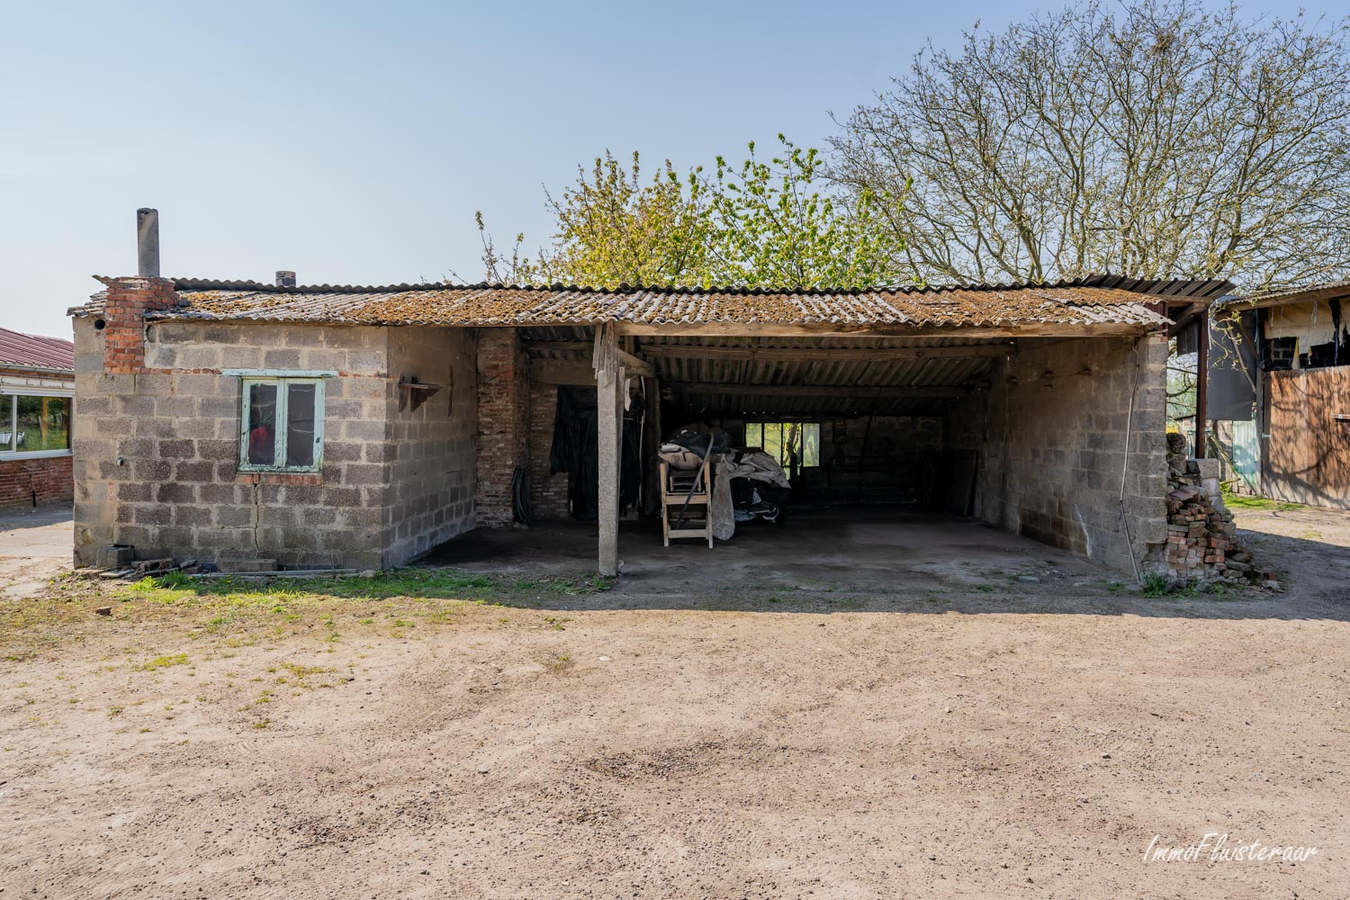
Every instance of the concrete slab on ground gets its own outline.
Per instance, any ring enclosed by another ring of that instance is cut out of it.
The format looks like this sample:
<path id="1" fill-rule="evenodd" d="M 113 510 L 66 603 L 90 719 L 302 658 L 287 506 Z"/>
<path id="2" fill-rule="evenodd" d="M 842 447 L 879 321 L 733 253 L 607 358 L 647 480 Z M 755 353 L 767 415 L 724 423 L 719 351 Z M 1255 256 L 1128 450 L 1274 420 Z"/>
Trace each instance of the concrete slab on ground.
<path id="1" fill-rule="evenodd" d="M 71 569 L 73 552 L 73 533 L 72 510 L 70 504 L 54 504 L 42 507 L 0 511 L 0 600 L 18 600 L 38 594 L 51 578 Z"/>
<path id="2" fill-rule="evenodd" d="M 1122 579 L 1131 577 L 1069 553 L 989 526 L 977 520 L 901 506 L 859 506 L 797 511 L 780 524 L 751 523 L 738 526 L 735 537 L 710 549 L 699 541 L 679 541 L 663 547 L 659 523 L 628 521 L 621 523 L 619 549 L 625 590 L 647 593 L 704 593 L 743 586 L 782 587 L 798 590 L 888 591 L 919 588 L 941 581 L 980 584 L 1027 578 L 1052 570 L 1059 578 Z M 531 576 L 571 574 L 596 568 L 597 534 L 594 523 L 550 522 L 527 528 L 477 529 L 442 545 L 423 558 L 420 564 Z"/>

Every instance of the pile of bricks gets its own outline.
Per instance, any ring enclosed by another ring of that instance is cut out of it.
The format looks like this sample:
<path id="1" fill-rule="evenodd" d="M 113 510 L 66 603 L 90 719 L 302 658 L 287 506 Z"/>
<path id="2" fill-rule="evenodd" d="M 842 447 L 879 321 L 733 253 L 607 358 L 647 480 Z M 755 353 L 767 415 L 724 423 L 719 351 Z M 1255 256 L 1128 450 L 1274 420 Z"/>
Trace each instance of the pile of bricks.
<path id="1" fill-rule="evenodd" d="M 1219 468 L 1216 460 L 1186 459 L 1183 440 L 1180 435 L 1168 434 L 1169 492 L 1167 496 L 1168 530 L 1165 558 L 1168 576 L 1182 580 L 1221 581 L 1231 583 L 1263 582 L 1274 585 L 1273 574 L 1254 565 L 1251 554 L 1239 545 L 1233 516 L 1223 504 L 1218 488 Z"/>

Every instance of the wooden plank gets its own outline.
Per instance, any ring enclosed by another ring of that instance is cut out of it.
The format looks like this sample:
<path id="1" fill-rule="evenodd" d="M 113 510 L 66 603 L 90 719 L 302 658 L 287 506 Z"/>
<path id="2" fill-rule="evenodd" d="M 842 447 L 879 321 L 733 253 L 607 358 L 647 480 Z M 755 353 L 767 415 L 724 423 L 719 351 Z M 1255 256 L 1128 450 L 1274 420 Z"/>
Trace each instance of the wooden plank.
<path id="1" fill-rule="evenodd" d="M 575 357 L 589 367 L 593 346 L 588 342 L 553 342 L 527 341 L 526 346 L 527 351 L 564 353 Z M 574 360 L 533 357 L 531 361 L 531 371 L 541 373 L 535 380 L 561 377 L 572 378 L 571 372 L 567 367 L 575 364 Z M 618 360 L 626 367 L 629 376 L 654 377 L 656 373 L 650 363 L 621 349 L 616 349 Z M 546 381 L 543 383 L 554 383 L 565 384 L 588 383 L 593 379 L 588 377 L 585 382 L 561 381 Z"/>
<path id="2" fill-rule="evenodd" d="M 589 341 L 561 341 L 527 340 L 522 342 L 527 352 L 555 352 L 571 354 L 584 354 L 588 359 L 593 350 L 593 343 Z"/>
<path id="3" fill-rule="evenodd" d="M 1272 499 L 1350 510 L 1350 419 L 1342 418 L 1350 415 L 1350 365 L 1312 369 L 1265 372 L 1265 444 L 1262 461 L 1262 489 L 1265 496 Z"/>
<path id="4" fill-rule="evenodd" d="M 988 358 L 1009 355 L 1015 348 L 1009 343 L 956 347 L 914 347 L 896 348 L 874 347 L 842 348 L 770 348 L 687 345 L 648 344 L 643 347 L 644 356 L 661 357 L 695 359 L 770 361 L 825 361 Z"/>
<path id="5" fill-rule="evenodd" d="M 1130 323 L 1055 324 L 1043 323 L 1009 326 L 968 326 L 932 327 L 824 324 L 795 325 L 716 322 L 662 325 L 621 323 L 617 326 L 624 335 L 659 337 L 735 336 L 740 337 L 862 337 L 873 336 L 896 337 L 945 337 L 979 339 L 1010 339 L 1026 337 L 1081 337 L 1134 336 L 1147 333 L 1151 326 Z"/>
<path id="6" fill-rule="evenodd" d="M 941 399 L 965 396 L 970 389 L 957 385 L 907 387 L 890 385 L 886 386 L 765 385 L 730 383 L 688 383 L 666 382 L 682 393 L 767 397 L 789 397 L 868 399 Z"/>
<path id="7" fill-rule="evenodd" d="M 1202 312 L 1197 320 L 1197 369 L 1196 392 L 1194 454 L 1196 458 L 1207 458 L 1208 418 L 1208 392 L 1209 346 L 1210 341 L 1208 309 Z"/>
<path id="8" fill-rule="evenodd" d="M 535 358 L 530 361 L 530 380 L 536 384 L 555 385 L 590 386 L 595 384 L 595 374 L 591 361 L 544 359 Z"/>
<path id="9" fill-rule="evenodd" d="M 625 368 L 627 376 L 653 377 L 656 373 L 652 366 L 647 362 L 621 349 L 616 349 L 619 361 Z"/>

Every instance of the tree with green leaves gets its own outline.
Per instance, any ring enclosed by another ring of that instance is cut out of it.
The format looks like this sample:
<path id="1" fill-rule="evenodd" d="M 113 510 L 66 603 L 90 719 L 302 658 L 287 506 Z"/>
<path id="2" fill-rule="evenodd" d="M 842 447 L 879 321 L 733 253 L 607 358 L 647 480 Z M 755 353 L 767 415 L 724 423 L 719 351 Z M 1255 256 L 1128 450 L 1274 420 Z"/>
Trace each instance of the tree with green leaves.
<path id="1" fill-rule="evenodd" d="M 521 282 L 561 282 L 608 287 L 626 284 L 712 286 L 852 287 L 894 283 L 903 278 L 903 242 L 878 217 L 903 204 L 892 192 L 880 198 L 867 191 L 841 195 L 824 182 L 819 150 L 799 148 L 779 134 L 781 151 L 765 162 L 757 156 L 754 142 L 748 145 L 748 157 L 737 165 L 719 156 L 710 175 L 700 166 L 680 175 L 669 161 L 648 181 L 644 181 L 637 153 L 625 168 L 608 152 L 559 195 L 547 194 L 547 205 L 557 221 L 552 243 L 532 257 L 522 253 L 523 235 L 518 235 L 510 254 L 499 252 L 478 216 L 484 247 L 483 260 L 490 280 Z"/>

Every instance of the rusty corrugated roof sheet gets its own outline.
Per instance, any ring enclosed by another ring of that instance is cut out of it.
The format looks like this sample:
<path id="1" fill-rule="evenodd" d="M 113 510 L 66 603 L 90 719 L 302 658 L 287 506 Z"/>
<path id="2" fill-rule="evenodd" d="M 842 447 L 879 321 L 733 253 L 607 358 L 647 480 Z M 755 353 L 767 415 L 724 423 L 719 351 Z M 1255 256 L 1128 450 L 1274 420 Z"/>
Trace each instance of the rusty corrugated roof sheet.
<path id="1" fill-rule="evenodd" d="M 1142 293 L 1080 281 L 1045 285 L 978 285 L 958 287 L 781 290 L 624 287 L 612 290 L 571 286 L 455 285 L 402 285 L 383 287 L 312 286 L 289 288 L 250 282 L 216 282 L 178 279 L 179 308 L 150 315 L 155 319 L 298 322 L 383 325 L 510 326 L 589 325 L 610 322 L 652 325 L 730 324 L 955 327 L 1038 325 L 1119 325 L 1145 327 L 1166 323 L 1166 319 L 1144 305 L 1151 299 Z M 87 305 L 70 310 L 73 315 L 89 315 L 101 310 L 100 294 Z"/>
<path id="2" fill-rule="evenodd" d="M 15 366 L 74 371 L 74 347 L 71 341 L 48 337 L 27 334 L 0 328 L 0 366 Z"/>
<path id="3" fill-rule="evenodd" d="M 1337 298 L 1350 295 L 1350 280 L 1342 280 L 1294 288 L 1276 290 L 1244 297 L 1236 297 L 1228 298 L 1215 305 L 1221 309 L 1240 310 Z"/>

